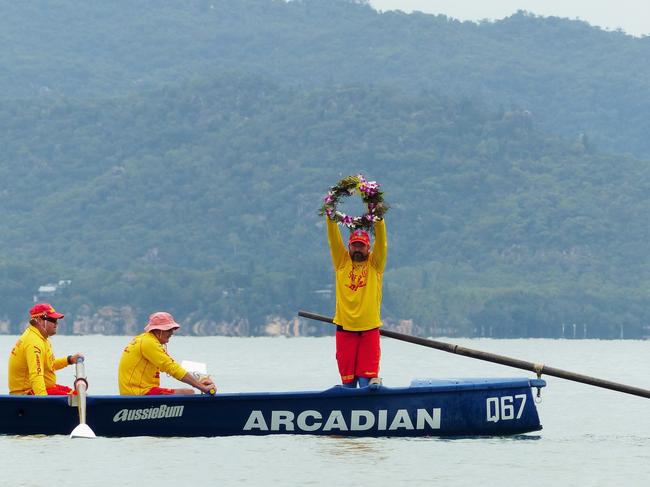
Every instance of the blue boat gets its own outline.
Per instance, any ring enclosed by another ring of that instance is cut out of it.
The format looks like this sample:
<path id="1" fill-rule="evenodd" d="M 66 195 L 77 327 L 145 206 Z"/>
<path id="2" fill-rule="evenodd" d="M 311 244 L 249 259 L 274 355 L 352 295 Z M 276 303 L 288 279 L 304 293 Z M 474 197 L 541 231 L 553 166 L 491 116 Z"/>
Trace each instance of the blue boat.
<path id="1" fill-rule="evenodd" d="M 86 396 L 87 423 L 97 436 L 114 437 L 146 436 L 178 437 L 287 434 L 329 435 L 361 437 L 406 437 L 511 435 L 542 430 L 532 392 L 546 385 L 545 380 L 522 378 L 499 378 L 495 379 L 421 379 L 412 381 L 409 387 L 390 387 L 382 386 L 353 389 L 336 386 L 323 391 L 299 392 L 221 393 L 214 396 L 201 395 L 189 396 Z M 74 396 L 49 396 L 45 397 L 0 395 L 0 435 L 67 435 L 80 423 Z"/>

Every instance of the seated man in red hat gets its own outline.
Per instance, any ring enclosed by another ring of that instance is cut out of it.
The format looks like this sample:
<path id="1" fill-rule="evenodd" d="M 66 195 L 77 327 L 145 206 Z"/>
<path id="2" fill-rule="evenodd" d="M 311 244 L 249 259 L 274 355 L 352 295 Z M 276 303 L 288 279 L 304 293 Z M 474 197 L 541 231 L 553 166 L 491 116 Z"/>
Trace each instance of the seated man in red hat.
<path id="1" fill-rule="evenodd" d="M 173 389 L 160 387 L 160 371 L 165 372 L 176 379 L 192 386 L 207 394 L 215 394 L 216 387 L 209 378 L 199 381 L 172 358 L 167 354 L 166 345 L 173 334 L 180 326 L 168 312 L 156 312 L 151 315 L 143 333 L 135 337 L 124 349 L 119 365 L 118 378 L 120 394 L 125 395 L 156 395 L 179 394 L 194 394 L 194 390 L 190 388 Z"/>
<path id="2" fill-rule="evenodd" d="M 335 222 L 326 217 L 328 238 L 335 275 L 336 295 L 336 310 L 333 322 L 337 325 L 336 338 L 336 357 L 342 385 L 346 387 L 362 387 L 381 385 L 381 380 L 378 376 L 380 357 L 380 337 L 379 328 L 382 324 L 380 314 L 382 295 L 382 280 L 387 257 L 387 240 L 385 223 L 383 219 L 374 223 L 375 240 L 372 251 L 369 234 L 362 230 L 356 230 L 350 234 L 347 249 L 340 231 Z"/>
<path id="3" fill-rule="evenodd" d="M 65 395 L 72 392 L 72 388 L 62 385 L 56 384 L 56 378 L 55 371 L 75 363 L 82 354 L 78 353 L 65 357 L 55 358 L 49 339 L 57 332 L 58 320 L 65 316 L 57 312 L 49 303 L 38 303 L 31 308 L 29 326 L 17 341 L 10 354 L 8 379 L 10 394 L 45 395 Z"/>

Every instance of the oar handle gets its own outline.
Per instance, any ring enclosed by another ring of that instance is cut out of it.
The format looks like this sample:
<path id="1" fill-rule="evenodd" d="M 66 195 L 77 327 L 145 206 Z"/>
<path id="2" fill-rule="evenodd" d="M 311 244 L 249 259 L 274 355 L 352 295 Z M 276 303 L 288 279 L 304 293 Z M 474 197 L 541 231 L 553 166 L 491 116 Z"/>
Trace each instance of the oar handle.
<path id="1" fill-rule="evenodd" d="M 529 362 L 496 354 L 475 350 L 444 342 L 416 337 L 392 331 L 380 329 L 380 334 L 387 337 L 436 349 L 481 360 L 492 362 L 534 372 L 539 376 L 544 374 L 608 389 L 643 397 L 650 398 L 650 390 L 601 379 L 546 366 L 542 364 Z M 333 323 L 333 319 L 328 317 L 305 311 L 298 311 L 299 316 L 329 323 Z"/>

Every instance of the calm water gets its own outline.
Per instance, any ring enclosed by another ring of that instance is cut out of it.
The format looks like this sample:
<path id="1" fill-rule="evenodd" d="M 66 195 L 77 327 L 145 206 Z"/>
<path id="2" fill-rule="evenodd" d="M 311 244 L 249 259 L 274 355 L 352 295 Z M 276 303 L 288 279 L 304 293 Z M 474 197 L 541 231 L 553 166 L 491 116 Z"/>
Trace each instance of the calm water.
<path id="1" fill-rule="evenodd" d="M 514 438 L 438 439 L 355 439 L 294 436 L 166 439 L 143 438 L 71 440 L 66 437 L 0 437 L 3 486 L 47 486 L 72 483 L 93 486 L 134 485 L 163 485 L 342 486 L 450 485 L 595 486 L 650 486 L 650 400 L 545 376 L 548 383 L 538 407 L 544 431 Z M 263 338 L 173 337 L 168 350 L 178 360 L 185 359 L 208 363 L 217 384 L 223 392 L 301 390 L 323 389 L 337 383 L 332 338 Z M 650 389 L 650 341 L 621 341 L 497 340 L 479 339 L 475 340 L 447 340 L 471 348 L 488 351 Z M 407 385 L 414 377 L 494 377 L 533 376 L 527 372 L 383 338 L 382 376 L 387 385 Z M 86 370 L 90 380 L 90 394 L 116 394 L 116 369 L 120 353 L 129 338 L 97 336 L 76 337 L 58 336 L 52 339 L 55 351 L 59 356 L 82 350 L 87 356 Z M 0 335 L 0 354 L 6 358 L 17 337 Z M 72 385 L 72 366 L 58 374 L 58 382 Z M 0 380 L 3 392 L 7 392 L 6 368 L 3 364 Z M 164 384 L 174 384 L 168 377 Z"/>

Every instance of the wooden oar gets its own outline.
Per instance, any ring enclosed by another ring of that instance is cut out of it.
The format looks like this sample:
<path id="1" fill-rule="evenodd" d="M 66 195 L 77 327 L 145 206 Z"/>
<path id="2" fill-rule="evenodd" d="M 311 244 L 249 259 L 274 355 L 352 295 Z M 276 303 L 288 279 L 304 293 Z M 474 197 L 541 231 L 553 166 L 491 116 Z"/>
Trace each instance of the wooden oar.
<path id="1" fill-rule="evenodd" d="M 77 400 L 79 419 L 79 425 L 70 433 L 70 438 L 92 438 L 96 437 L 95 433 L 92 430 L 86 423 L 86 392 L 88 383 L 86 377 L 84 363 L 84 358 L 78 357 L 76 364 L 76 378 L 74 383 L 75 389 L 77 392 Z"/>
<path id="2" fill-rule="evenodd" d="M 444 351 L 477 359 L 496 363 L 534 372 L 540 377 L 543 374 L 583 383 L 594 386 L 643 397 L 650 398 L 650 390 L 640 388 L 584 375 L 551 367 L 538 363 L 534 363 L 486 352 L 471 349 L 456 345 L 438 341 L 416 337 L 388 330 L 380 329 L 380 334 L 387 337 Z M 329 323 L 333 323 L 333 319 L 328 317 L 300 310 L 297 314 L 302 317 Z"/>

